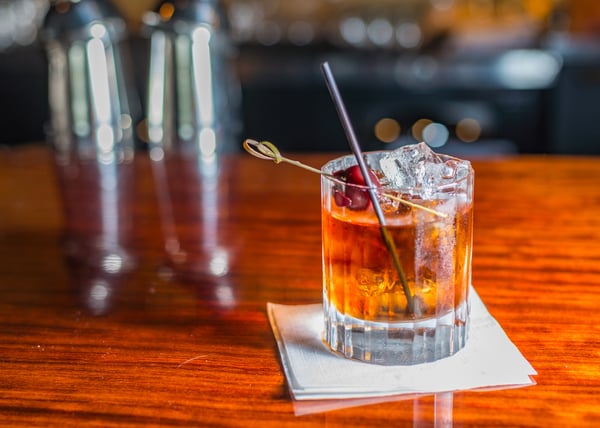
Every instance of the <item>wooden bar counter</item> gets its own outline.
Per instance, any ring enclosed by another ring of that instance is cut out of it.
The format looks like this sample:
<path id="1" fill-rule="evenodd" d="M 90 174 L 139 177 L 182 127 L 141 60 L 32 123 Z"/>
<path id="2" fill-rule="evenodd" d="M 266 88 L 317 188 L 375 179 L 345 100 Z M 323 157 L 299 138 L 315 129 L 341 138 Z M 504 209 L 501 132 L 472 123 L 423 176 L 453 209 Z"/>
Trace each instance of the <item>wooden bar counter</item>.
<path id="1" fill-rule="evenodd" d="M 98 284 L 65 258 L 65 218 L 52 154 L 43 146 L 0 148 L 0 426 L 103 426 L 363 427 L 490 426 L 567 427 L 600 425 L 600 157 L 519 156 L 476 160 L 473 283 L 486 306 L 538 373 L 535 386 L 515 389 L 455 392 L 441 421 L 433 395 L 296 416 L 266 312 L 266 303 L 303 304 L 321 301 L 319 177 L 291 166 L 262 161 L 241 153 L 223 159 L 213 194 L 211 214 L 203 219 L 207 245 L 197 262 L 201 272 L 191 281 L 174 274 L 165 255 L 165 196 L 155 184 L 152 163 L 144 153 L 136 156 L 131 204 L 133 267 L 124 275 L 105 275 Z M 296 157 L 318 167 L 331 156 L 313 154 Z M 180 202 L 172 195 L 173 208 Z"/>

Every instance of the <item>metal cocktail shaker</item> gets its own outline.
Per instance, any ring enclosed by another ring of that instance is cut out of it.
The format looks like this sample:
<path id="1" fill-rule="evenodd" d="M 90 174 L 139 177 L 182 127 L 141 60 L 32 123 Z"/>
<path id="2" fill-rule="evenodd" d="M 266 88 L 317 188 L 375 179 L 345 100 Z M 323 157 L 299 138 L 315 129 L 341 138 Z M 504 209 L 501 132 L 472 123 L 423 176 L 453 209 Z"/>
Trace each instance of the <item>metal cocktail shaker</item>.
<path id="1" fill-rule="evenodd" d="M 51 116 L 51 126 L 50 135 L 57 150 L 64 153 L 74 150 L 85 157 L 129 157 L 133 155 L 134 146 L 133 134 L 135 115 L 133 111 L 129 70 L 125 65 L 122 49 L 126 34 L 126 24 L 110 1 L 96 0 L 83 0 L 77 1 L 57 0 L 52 3 L 44 22 L 43 35 L 48 57 L 49 75 L 49 100 Z"/>
<path id="2" fill-rule="evenodd" d="M 218 225 L 228 216 L 228 186 L 221 176 L 222 166 L 220 154 L 234 150 L 238 123 L 239 86 L 229 66 L 232 58 L 225 16 L 217 0 L 181 0 L 177 1 L 161 1 L 153 11 L 145 14 L 144 22 L 150 38 L 148 80 L 147 113 L 148 141 L 165 242 L 166 257 L 165 266 L 181 280 L 201 280 L 205 283 L 216 283 L 220 289 L 229 290 L 225 277 L 233 258 L 223 241 L 222 228 Z"/>
<path id="3" fill-rule="evenodd" d="M 43 34 L 48 56 L 49 76 L 49 100 L 51 116 L 51 128 L 48 135 L 54 150 L 57 181 L 61 195 L 65 221 L 63 241 L 65 257 L 84 304 L 93 314 L 102 314 L 110 309 L 111 301 L 120 284 L 133 270 L 136 265 L 133 225 L 135 194 L 133 160 L 135 150 L 133 132 L 136 116 L 131 106 L 136 106 L 125 55 L 126 25 L 110 2 L 101 0 L 58 0 L 53 2 L 46 16 Z"/>
<path id="4" fill-rule="evenodd" d="M 191 152 L 204 157 L 232 149 L 232 136 L 236 131 L 237 92 L 239 88 L 229 67 L 229 60 L 231 52 L 225 15 L 217 0 L 190 0 L 174 2 L 161 1 L 154 10 L 145 14 L 144 22 L 150 38 L 147 109 L 148 140 L 152 151 L 162 153 L 176 148 L 178 152 Z"/>

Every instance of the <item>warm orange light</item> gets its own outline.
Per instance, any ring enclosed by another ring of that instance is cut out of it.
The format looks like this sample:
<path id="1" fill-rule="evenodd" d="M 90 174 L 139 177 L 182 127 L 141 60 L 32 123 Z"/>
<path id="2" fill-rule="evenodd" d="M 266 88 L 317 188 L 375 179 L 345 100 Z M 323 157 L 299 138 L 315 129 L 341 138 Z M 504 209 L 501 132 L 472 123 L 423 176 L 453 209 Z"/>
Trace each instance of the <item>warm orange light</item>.
<path id="1" fill-rule="evenodd" d="M 162 19 L 167 20 L 168 20 L 173 16 L 175 9 L 173 4 L 171 3 L 165 3 L 163 4 L 162 4 L 159 10 L 159 13 Z"/>
<path id="2" fill-rule="evenodd" d="M 423 131 L 426 126 L 432 123 L 431 119 L 427 119 L 423 118 L 418 120 L 413 124 L 412 129 L 412 134 L 416 141 L 423 141 Z"/>
<path id="3" fill-rule="evenodd" d="M 375 136 L 381 141 L 385 143 L 389 143 L 393 142 L 398 139 L 401 131 L 401 127 L 399 123 L 395 120 L 390 118 L 382 118 L 375 124 L 374 131 Z"/>
<path id="4" fill-rule="evenodd" d="M 150 140 L 148 133 L 148 129 L 147 120 L 143 118 L 138 124 L 135 129 L 136 129 L 136 134 L 141 141 L 147 144 Z"/>
<path id="5" fill-rule="evenodd" d="M 534 18 L 539 20 L 547 18 L 552 11 L 552 9 L 555 5 L 551 1 L 545 0 L 528 0 L 524 2 L 524 6 L 530 17 Z"/>
<path id="6" fill-rule="evenodd" d="M 66 13 L 69 11 L 70 7 L 70 3 L 68 2 L 57 2 L 55 6 L 56 11 L 61 14 Z"/>
<path id="7" fill-rule="evenodd" d="M 481 132 L 481 126 L 477 120 L 470 118 L 464 118 L 457 123 L 455 132 L 457 137 L 461 140 L 465 142 L 473 142 L 479 139 Z"/>

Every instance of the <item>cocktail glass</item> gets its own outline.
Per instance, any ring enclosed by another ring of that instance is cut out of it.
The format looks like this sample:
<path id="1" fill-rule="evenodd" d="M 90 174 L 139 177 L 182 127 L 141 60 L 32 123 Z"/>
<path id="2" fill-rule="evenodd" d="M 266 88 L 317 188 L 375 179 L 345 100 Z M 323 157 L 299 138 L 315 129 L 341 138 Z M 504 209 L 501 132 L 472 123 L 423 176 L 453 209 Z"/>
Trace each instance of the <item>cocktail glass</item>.
<path id="1" fill-rule="evenodd" d="M 468 336 L 469 314 L 468 295 L 471 277 L 474 173 L 469 162 L 449 156 L 435 154 L 423 143 L 389 151 L 365 153 L 366 162 L 377 178 L 376 200 L 385 216 L 384 225 L 379 221 L 365 186 L 348 181 L 348 171 L 356 167 L 356 158 L 350 155 L 332 160 L 322 167 L 322 216 L 324 316 L 325 320 L 324 341 L 335 352 L 355 360 L 386 365 L 408 365 L 434 361 L 454 354 L 464 347 Z M 395 261 L 384 235 L 390 237 L 392 247 L 397 255 Z"/>

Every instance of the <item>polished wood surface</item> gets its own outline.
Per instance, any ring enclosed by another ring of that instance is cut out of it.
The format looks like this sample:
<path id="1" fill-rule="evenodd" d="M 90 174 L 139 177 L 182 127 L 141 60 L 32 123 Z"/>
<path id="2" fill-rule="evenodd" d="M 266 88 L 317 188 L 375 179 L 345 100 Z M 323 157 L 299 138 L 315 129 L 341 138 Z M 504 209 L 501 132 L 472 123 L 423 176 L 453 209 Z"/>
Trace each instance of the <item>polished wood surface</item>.
<path id="1" fill-rule="evenodd" d="M 65 261 L 64 247 L 66 218 L 62 208 L 57 176 L 49 151 L 35 146 L 0 150 L 0 414 L 1 426 L 325 426 L 330 427 L 435 426 L 599 426 L 600 414 L 600 158 L 529 156 L 474 161 L 476 186 L 473 282 L 484 302 L 538 373 L 536 386 L 510 390 L 457 392 L 442 407 L 440 397 L 422 397 L 295 416 L 264 307 L 268 301 L 289 304 L 319 302 L 321 295 L 319 177 L 287 165 L 276 165 L 242 154 L 224 160 L 212 200 L 202 202 L 216 208 L 200 214 L 210 241 L 195 263 L 203 267 L 192 280 L 174 275 L 163 250 L 165 233 L 170 236 L 164 221 L 166 193 L 154 185 L 152 164 L 143 154 L 136 157 L 132 211 L 133 225 L 131 241 L 136 267 L 124 275 L 104 275 L 101 289 L 95 288 L 93 274 Z M 304 162 L 321 165 L 326 155 L 302 155 Z M 214 254 L 227 256 L 219 269 L 208 268 Z M 177 196 L 169 204 L 177 214 Z"/>

